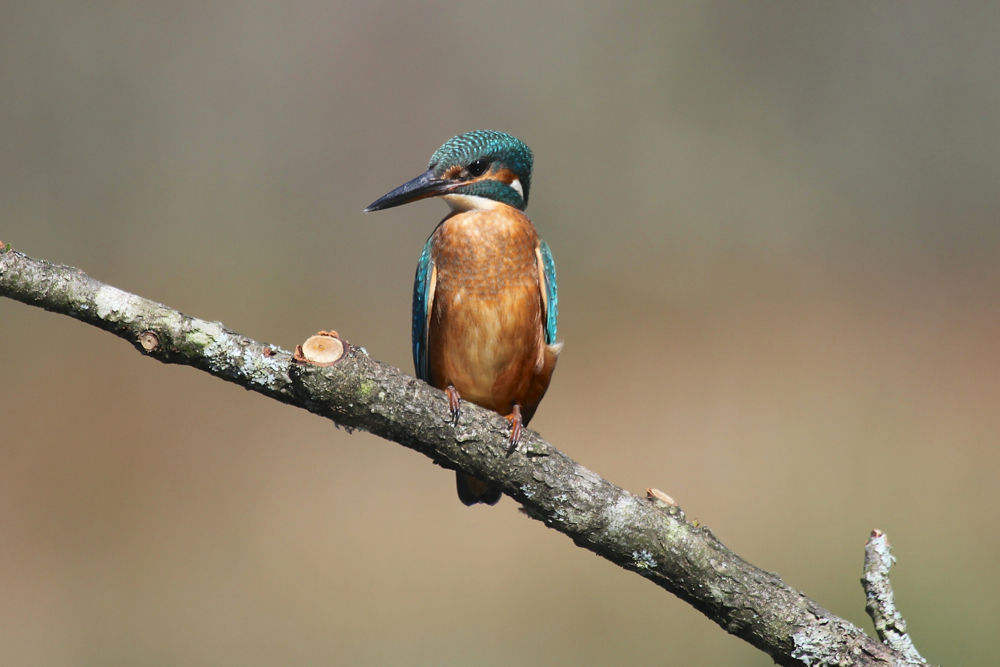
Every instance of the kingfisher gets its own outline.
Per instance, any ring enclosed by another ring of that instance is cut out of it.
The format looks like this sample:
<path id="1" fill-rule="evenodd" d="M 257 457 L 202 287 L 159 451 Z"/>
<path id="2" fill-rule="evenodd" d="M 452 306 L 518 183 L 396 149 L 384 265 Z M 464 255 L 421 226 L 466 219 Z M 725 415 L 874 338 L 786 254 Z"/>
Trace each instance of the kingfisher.
<path id="1" fill-rule="evenodd" d="M 412 301 L 412 351 L 417 377 L 447 393 L 453 426 L 458 426 L 462 399 L 504 415 L 510 423 L 509 446 L 512 452 L 548 388 L 562 344 L 556 341 L 558 304 L 555 266 L 550 250 L 524 212 L 528 201 L 533 163 L 532 150 L 517 138 L 497 130 L 467 132 L 449 139 L 431 157 L 427 171 L 373 202 L 364 212 L 377 211 L 432 197 L 442 198 L 452 209 L 428 237 L 417 265 Z M 498 503 L 502 491 L 463 473 L 456 472 L 458 496 L 465 505 Z"/>

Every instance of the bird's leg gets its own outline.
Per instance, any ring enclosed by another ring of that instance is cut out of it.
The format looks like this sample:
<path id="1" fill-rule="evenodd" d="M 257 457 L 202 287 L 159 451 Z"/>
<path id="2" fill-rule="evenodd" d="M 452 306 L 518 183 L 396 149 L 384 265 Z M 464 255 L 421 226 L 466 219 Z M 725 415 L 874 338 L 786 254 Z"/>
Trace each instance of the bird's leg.
<path id="1" fill-rule="evenodd" d="M 461 398 L 456 388 L 452 385 L 448 385 L 445 391 L 447 393 L 451 415 L 451 423 L 453 427 L 458 427 L 461 409 Z"/>
<path id="2" fill-rule="evenodd" d="M 511 413 L 505 417 L 510 423 L 509 446 L 507 456 L 510 456 L 516 449 L 520 441 L 523 425 L 520 406 L 515 402 Z"/>

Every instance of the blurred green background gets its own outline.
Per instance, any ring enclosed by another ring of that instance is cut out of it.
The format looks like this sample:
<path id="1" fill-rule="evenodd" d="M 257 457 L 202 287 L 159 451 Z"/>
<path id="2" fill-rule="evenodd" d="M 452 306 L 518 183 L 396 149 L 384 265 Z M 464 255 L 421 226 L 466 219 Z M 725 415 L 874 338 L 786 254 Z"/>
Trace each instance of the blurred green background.
<path id="1" fill-rule="evenodd" d="M 0 239 L 35 257 L 77 266 L 100 280 L 287 348 L 326 327 L 410 373 L 409 314 L 413 270 L 423 242 L 446 209 L 439 201 L 363 216 L 364 206 L 423 170 L 431 153 L 451 135 L 477 128 L 503 129 L 527 141 L 537 157 L 529 213 L 558 260 L 563 355 L 532 427 L 583 464 L 638 494 L 650 485 L 664 490 L 737 552 L 869 631 L 860 582 L 864 539 L 875 526 L 887 532 L 899 560 L 892 581 L 918 648 L 936 664 L 986 664 L 994 653 L 1000 613 L 1000 81 L 1000 6 L 995 3 L 635 2 L 396 3 L 374 2 L 4 2 L 0 10 Z M 0 665 L 768 665 L 770 661 L 671 596 L 519 515 L 515 502 L 468 510 L 455 497 L 452 475 L 406 449 L 332 424 L 186 368 L 162 366 L 102 331 L 7 300 L 0 304 Z"/>

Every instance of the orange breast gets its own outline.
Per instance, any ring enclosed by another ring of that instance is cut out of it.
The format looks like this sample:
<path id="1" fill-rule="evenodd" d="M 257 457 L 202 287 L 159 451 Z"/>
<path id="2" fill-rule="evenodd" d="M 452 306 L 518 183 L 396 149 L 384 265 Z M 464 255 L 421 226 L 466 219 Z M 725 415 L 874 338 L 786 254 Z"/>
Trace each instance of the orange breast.
<path id="1" fill-rule="evenodd" d="M 449 216 L 436 230 L 432 249 L 436 278 L 429 332 L 428 348 L 431 374 L 437 387 L 454 386 L 464 399 L 503 414 L 510 414 L 516 401 L 528 420 L 547 388 L 555 363 L 556 351 L 544 344 L 542 296 L 535 250 L 539 240 L 531 222 L 517 209 L 501 206 L 491 210 L 473 210 Z"/>

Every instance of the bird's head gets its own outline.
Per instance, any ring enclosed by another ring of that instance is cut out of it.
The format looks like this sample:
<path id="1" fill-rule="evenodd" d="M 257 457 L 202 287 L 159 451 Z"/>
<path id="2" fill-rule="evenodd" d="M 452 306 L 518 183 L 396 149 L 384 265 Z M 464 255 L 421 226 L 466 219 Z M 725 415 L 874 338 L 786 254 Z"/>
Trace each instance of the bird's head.
<path id="1" fill-rule="evenodd" d="M 458 135 L 449 140 L 433 154 L 426 172 L 375 201 L 365 211 L 377 211 L 431 197 L 442 197 L 455 209 L 491 208 L 500 203 L 522 210 L 527 206 L 532 168 L 532 154 L 527 145 L 511 135 L 499 131 L 481 130 Z"/>

